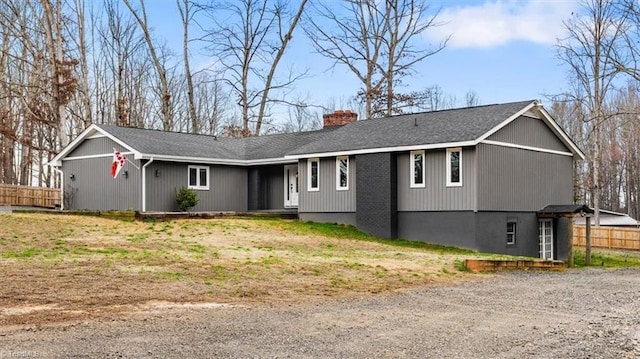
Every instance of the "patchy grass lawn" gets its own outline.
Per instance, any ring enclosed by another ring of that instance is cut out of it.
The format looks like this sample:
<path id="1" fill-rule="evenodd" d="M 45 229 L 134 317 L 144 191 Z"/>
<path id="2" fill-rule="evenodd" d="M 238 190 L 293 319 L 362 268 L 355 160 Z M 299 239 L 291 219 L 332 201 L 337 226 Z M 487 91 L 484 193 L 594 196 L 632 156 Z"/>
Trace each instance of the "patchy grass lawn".
<path id="1" fill-rule="evenodd" d="M 32 320 L 55 321 L 78 317 L 108 315 L 115 312 L 132 310 L 141 305 L 155 301 L 178 302 L 208 302 L 246 304 L 298 301 L 327 296 L 343 296 L 382 292 L 413 286 L 461 279 L 470 275 L 458 269 L 460 261 L 476 252 L 412 242 L 382 240 L 361 233 L 351 227 L 271 219 L 192 219 L 161 222 L 125 221 L 95 217 L 31 213 L 15 213 L 0 217 L 0 308 L 4 308 L 0 316 L 0 324 L 26 323 Z"/>
<path id="2" fill-rule="evenodd" d="M 380 239 L 362 233 L 352 227 L 264 218 L 220 219 L 191 219 L 167 221 L 127 221 L 95 217 L 33 213 L 14 213 L 0 216 L 0 325 L 44 323 L 136 313 L 164 303 L 227 303 L 235 305 L 273 304 L 316 299 L 329 296 L 349 296 L 383 292 L 421 285 L 462 280 L 473 276 L 460 267 L 464 258 L 481 257 L 505 258 L 466 250 L 406 241 Z"/>
<path id="3" fill-rule="evenodd" d="M 640 266 L 640 252 L 619 250 L 610 250 L 598 248 L 592 248 L 591 262 L 590 266 L 599 266 L 607 268 L 636 267 Z M 578 247 L 574 249 L 574 264 L 578 267 L 584 267 L 586 262 L 586 256 L 584 247 Z"/>

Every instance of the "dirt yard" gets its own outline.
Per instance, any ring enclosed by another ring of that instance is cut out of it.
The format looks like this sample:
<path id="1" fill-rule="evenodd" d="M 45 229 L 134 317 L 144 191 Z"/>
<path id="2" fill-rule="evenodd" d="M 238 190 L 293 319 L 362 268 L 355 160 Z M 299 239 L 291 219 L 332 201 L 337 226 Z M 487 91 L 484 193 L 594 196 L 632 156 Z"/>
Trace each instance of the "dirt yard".
<path id="1" fill-rule="evenodd" d="M 0 215 L 0 358 L 426 358 L 640 358 L 640 269 L 583 269 L 560 272 L 521 271 L 494 275 L 460 272 L 458 262 L 475 254 L 448 249 L 394 244 L 373 240 L 346 228 L 306 225 L 287 221 L 239 219 L 156 222 L 126 222 L 100 218 L 16 213 Z"/>
<path id="2" fill-rule="evenodd" d="M 445 283 L 470 276 L 456 269 L 455 262 L 469 255 L 390 245 L 368 240 L 349 228 L 334 228 L 338 232 L 282 220 L 267 219 L 181 220 L 162 222 L 133 222 L 84 216 L 15 213 L 0 215 L 0 326 L 23 325 L 35 327 L 60 322 L 117 317 L 145 310 L 161 303 L 240 303 L 244 305 L 290 303 L 321 298 L 375 293 L 433 283 Z"/>

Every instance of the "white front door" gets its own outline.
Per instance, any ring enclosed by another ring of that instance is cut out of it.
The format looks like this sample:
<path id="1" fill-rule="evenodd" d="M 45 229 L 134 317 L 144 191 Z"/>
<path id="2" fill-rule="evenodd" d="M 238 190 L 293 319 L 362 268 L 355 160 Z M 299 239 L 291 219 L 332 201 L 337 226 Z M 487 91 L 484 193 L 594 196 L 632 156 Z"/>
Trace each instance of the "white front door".
<path id="1" fill-rule="evenodd" d="M 539 253 L 541 259 L 553 260 L 553 229 L 552 225 L 553 223 L 552 219 L 539 219 Z"/>
<path id="2" fill-rule="evenodd" d="M 298 177 L 298 165 L 285 165 L 284 168 L 284 176 L 285 190 L 284 207 L 297 207 L 298 205 L 299 182 Z"/>

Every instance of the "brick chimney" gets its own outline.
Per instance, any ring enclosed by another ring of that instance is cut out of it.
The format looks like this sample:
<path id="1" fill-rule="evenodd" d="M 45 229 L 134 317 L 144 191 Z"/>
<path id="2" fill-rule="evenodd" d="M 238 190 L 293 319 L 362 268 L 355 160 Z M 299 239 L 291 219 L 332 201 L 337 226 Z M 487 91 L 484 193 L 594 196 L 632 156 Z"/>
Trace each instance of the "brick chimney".
<path id="1" fill-rule="evenodd" d="M 323 115 L 323 127 L 340 126 L 350 123 L 355 122 L 357 119 L 358 115 L 349 110 L 337 110 L 333 113 Z"/>

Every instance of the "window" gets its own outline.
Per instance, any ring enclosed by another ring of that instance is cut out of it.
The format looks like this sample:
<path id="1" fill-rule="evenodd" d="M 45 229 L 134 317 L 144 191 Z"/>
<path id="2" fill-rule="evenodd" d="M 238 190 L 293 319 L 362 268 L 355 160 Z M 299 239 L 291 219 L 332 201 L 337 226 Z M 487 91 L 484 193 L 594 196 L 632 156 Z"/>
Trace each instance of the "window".
<path id="1" fill-rule="evenodd" d="M 516 222 L 507 222 L 507 244 L 511 244 L 512 245 L 516 243 Z"/>
<path id="2" fill-rule="evenodd" d="M 308 166 L 308 191 L 319 191 L 319 159 L 315 158 L 316 159 L 308 159 L 307 168 Z"/>
<path id="3" fill-rule="evenodd" d="M 336 190 L 348 190 L 349 168 L 349 156 L 341 156 L 336 158 Z"/>
<path id="4" fill-rule="evenodd" d="M 188 166 L 188 188 L 200 190 L 209 190 L 209 166 Z"/>
<path id="5" fill-rule="evenodd" d="M 410 169 L 411 171 L 410 176 L 411 180 L 410 187 L 414 188 L 421 187 L 425 187 L 425 166 L 424 168 L 425 160 L 425 151 L 411 151 L 411 160 Z"/>
<path id="6" fill-rule="evenodd" d="M 453 148 L 451 149 L 447 149 L 447 165 L 446 172 L 447 174 L 446 185 L 450 187 L 455 186 L 462 186 L 462 161 L 461 148 Z"/>

